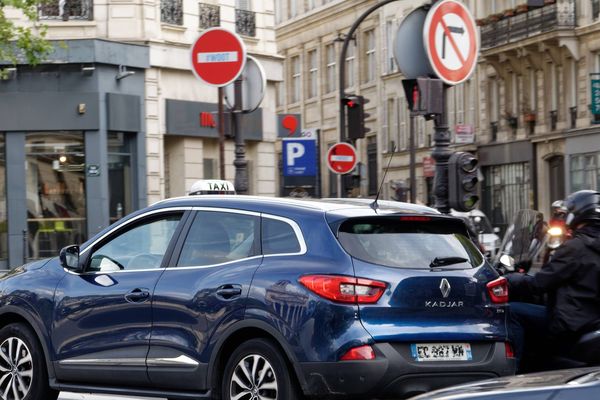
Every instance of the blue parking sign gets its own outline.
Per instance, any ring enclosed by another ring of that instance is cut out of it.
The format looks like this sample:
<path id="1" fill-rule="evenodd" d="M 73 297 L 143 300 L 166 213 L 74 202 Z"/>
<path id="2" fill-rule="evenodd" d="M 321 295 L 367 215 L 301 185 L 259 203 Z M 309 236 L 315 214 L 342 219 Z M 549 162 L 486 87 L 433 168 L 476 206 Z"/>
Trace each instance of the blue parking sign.
<path id="1" fill-rule="evenodd" d="M 316 142 L 316 138 L 283 138 L 282 141 L 283 171 L 283 176 L 316 176 L 317 172 Z"/>

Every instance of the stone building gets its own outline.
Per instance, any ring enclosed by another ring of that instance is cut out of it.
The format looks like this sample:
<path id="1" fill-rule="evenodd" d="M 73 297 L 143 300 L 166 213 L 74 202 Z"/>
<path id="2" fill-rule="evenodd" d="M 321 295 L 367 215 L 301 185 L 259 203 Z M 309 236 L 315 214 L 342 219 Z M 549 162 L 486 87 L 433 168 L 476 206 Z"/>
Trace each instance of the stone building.
<path id="1" fill-rule="evenodd" d="M 78 0 L 70 2 L 53 0 L 39 8 L 39 16 L 48 27 L 48 37 L 55 45 L 55 50 L 45 62 L 34 68 L 21 64 L 9 70 L 8 79 L 0 82 L 0 167 L 4 173 L 0 193 L 0 268 L 21 264 L 23 260 L 53 256 L 66 244 L 79 243 L 128 213 L 166 197 L 185 195 L 194 181 L 201 178 L 218 178 L 220 174 L 216 119 L 217 89 L 202 84 L 191 73 L 189 47 L 201 31 L 212 26 L 222 26 L 240 34 L 248 50 L 264 67 L 268 79 L 267 93 L 260 109 L 246 117 L 243 134 L 248 138 L 246 155 L 250 165 L 250 194 L 275 195 L 275 81 L 282 81 L 280 56 L 276 56 L 273 0 L 229 0 L 192 2 L 187 0 L 109 1 Z M 226 178 L 233 180 L 233 140 L 226 141 Z M 8 17 L 18 21 L 23 17 L 17 12 L 8 10 Z"/>

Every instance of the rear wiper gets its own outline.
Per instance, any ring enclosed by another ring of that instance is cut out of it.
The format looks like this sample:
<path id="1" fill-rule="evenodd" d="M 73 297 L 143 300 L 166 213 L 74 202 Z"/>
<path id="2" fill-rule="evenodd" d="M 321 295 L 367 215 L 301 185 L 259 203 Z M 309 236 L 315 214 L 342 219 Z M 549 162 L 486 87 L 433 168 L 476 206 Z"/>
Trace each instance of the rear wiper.
<path id="1" fill-rule="evenodd" d="M 468 259 L 461 257 L 444 257 L 440 258 L 436 257 L 430 264 L 429 267 L 432 268 L 451 265 L 456 264 L 467 262 L 469 261 Z"/>

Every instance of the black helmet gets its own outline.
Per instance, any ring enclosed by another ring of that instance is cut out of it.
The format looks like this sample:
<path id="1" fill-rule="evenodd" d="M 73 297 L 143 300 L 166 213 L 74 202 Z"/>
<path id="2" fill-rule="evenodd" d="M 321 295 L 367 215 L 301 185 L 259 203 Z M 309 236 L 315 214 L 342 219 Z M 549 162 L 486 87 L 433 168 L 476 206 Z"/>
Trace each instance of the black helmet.
<path id="1" fill-rule="evenodd" d="M 565 201 L 565 205 L 568 213 L 566 221 L 567 225 L 572 228 L 577 227 L 580 223 L 585 222 L 596 221 L 600 222 L 600 193 L 592 190 L 583 190 L 571 194 Z"/>

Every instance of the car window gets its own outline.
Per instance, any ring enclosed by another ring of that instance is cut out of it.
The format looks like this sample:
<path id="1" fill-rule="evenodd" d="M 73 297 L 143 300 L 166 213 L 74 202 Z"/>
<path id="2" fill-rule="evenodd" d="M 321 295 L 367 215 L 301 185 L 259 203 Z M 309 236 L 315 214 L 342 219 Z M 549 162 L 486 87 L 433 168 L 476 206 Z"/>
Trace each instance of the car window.
<path id="1" fill-rule="evenodd" d="M 465 234 L 464 228 L 458 228 L 456 224 L 445 221 L 423 219 L 404 221 L 397 217 L 385 217 L 383 218 L 357 218 L 346 221 L 339 227 L 339 240 L 343 247 L 351 256 L 370 263 L 399 268 L 428 269 L 435 258 L 441 259 L 450 257 L 466 259 L 464 263 L 456 263 L 451 267 L 460 268 L 468 268 L 480 266 L 484 258 Z"/>
<path id="2" fill-rule="evenodd" d="M 170 242 L 176 230 L 182 214 L 171 214 L 153 219 L 136 225 L 106 243 L 92 253 L 87 272 L 111 272 L 124 270 L 159 269 Z"/>
<path id="3" fill-rule="evenodd" d="M 184 242 L 178 262 L 176 267 L 205 266 L 219 264 L 251 257 L 258 254 L 255 242 L 257 236 L 259 219 L 257 216 L 234 213 L 206 211 L 199 211 L 196 215 Z"/>
<path id="4" fill-rule="evenodd" d="M 269 218 L 263 218 L 262 227 L 262 249 L 264 255 L 275 254 L 282 254 L 297 253 L 300 251 L 301 247 L 297 237 L 291 225 L 283 221 Z"/>

